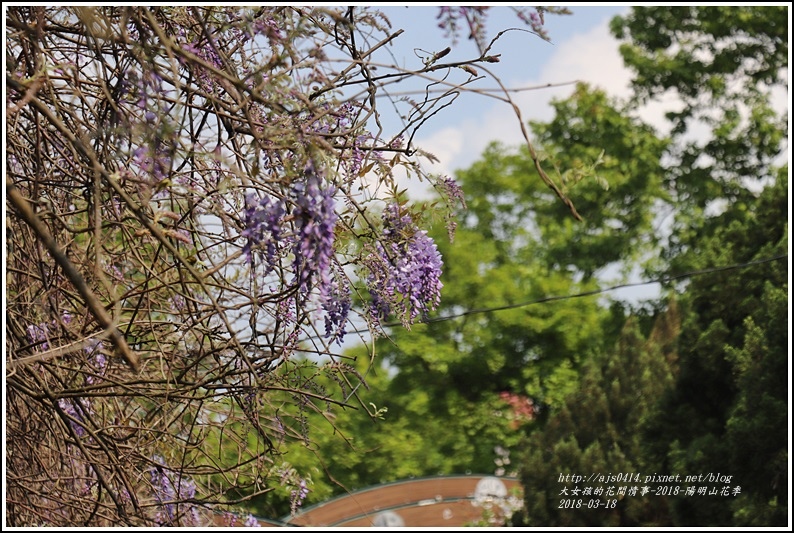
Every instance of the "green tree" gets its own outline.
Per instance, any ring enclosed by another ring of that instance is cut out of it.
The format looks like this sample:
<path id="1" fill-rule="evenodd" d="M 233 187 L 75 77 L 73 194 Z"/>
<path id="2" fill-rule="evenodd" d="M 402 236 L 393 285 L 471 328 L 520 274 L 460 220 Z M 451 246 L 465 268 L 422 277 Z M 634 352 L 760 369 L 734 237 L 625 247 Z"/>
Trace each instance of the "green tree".
<path id="1" fill-rule="evenodd" d="M 787 518 L 788 481 L 787 477 L 788 331 L 786 312 L 788 290 L 786 257 L 789 226 L 781 215 L 787 211 L 787 172 L 782 168 L 774 187 L 767 188 L 753 205 L 737 204 L 718 217 L 720 229 L 701 241 L 700 258 L 706 264 L 743 264 L 777 258 L 773 261 L 692 279 L 682 298 L 684 319 L 680 341 L 681 367 L 675 386 L 663 400 L 659 414 L 649 426 L 646 438 L 651 456 L 667 471 L 680 473 L 717 472 L 732 476 L 731 487 L 740 487 L 741 496 L 729 502 L 704 498 L 675 500 L 673 507 L 675 525 L 739 525 L 785 525 Z"/>
<path id="2" fill-rule="evenodd" d="M 550 417 L 545 426 L 532 433 L 522 444 L 522 482 L 525 494 L 525 506 L 520 522 L 532 526 L 669 526 L 664 498 L 643 498 L 617 494 L 620 486 L 627 490 L 640 484 L 622 479 L 589 484 L 590 488 L 599 486 L 606 492 L 601 496 L 584 496 L 572 489 L 583 490 L 585 484 L 560 479 L 560 475 L 590 473 L 636 473 L 646 470 L 641 433 L 642 425 L 655 411 L 658 399 L 672 384 L 676 358 L 675 347 L 679 325 L 677 307 L 673 301 L 665 312 L 657 316 L 653 328 L 647 338 L 641 333 L 637 317 L 629 317 L 614 348 L 600 353 L 583 364 L 579 389 L 567 396 L 564 405 Z M 587 507 L 592 498 L 601 502 L 616 501 L 615 507 L 595 509 Z M 580 501 L 582 505 L 571 508 L 561 502 Z"/>
<path id="3" fill-rule="evenodd" d="M 773 90 L 785 89 L 788 54 L 786 7 L 690 7 L 642 7 L 612 21 L 612 30 L 624 43 L 620 48 L 627 66 L 635 72 L 633 84 L 638 103 L 672 91 L 684 102 L 680 110 L 670 113 L 672 143 L 666 156 L 665 187 L 672 201 L 673 219 L 669 241 L 663 251 L 663 268 L 678 272 L 749 263 L 777 258 L 774 262 L 751 265 L 744 269 L 719 272 L 669 285 L 681 292 L 683 326 L 679 343 L 681 363 L 675 386 L 664 399 L 659 414 L 648 426 L 646 445 L 650 459 L 671 473 L 718 472 L 733 476 L 733 484 L 741 487 L 741 495 L 729 502 L 705 499 L 673 500 L 671 517 L 676 525 L 779 525 L 786 524 L 788 488 L 784 465 L 788 459 L 786 448 L 786 343 L 788 332 L 780 302 L 788 291 L 785 266 L 787 233 L 787 161 L 780 167 L 787 137 L 786 116 L 773 108 Z M 691 135 L 698 125 L 705 125 L 709 135 Z"/>
<path id="4" fill-rule="evenodd" d="M 322 405 L 305 413 L 305 424 L 312 439 L 308 444 L 293 443 L 285 448 L 281 458 L 301 472 L 311 472 L 311 491 L 305 501 L 306 505 L 322 502 L 330 497 L 376 484 L 413 477 L 470 472 L 479 473 L 494 473 L 495 445 L 512 447 L 518 444 L 517 425 L 528 420 L 516 416 L 509 404 L 496 393 L 481 396 L 477 401 L 465 398 L 461 391 L 450 389 L 443 395 L 435 388 L 429 388 L 398 379 L 399 375 L 391 376 L 388 368 L 373 369 L 366 348 L 350 350 L 346 355 L 358 357 L 354 365 L 366 373 L 366 387 L 361 385 L 357 393 L 362 405 L 327 411 Z M 288 513 L 286 493 L 264 494 L 254 500 L 254 509 L 271 517 Z"/>
<path id="5" fill-rule="evenodd" d="M 785 525 L 788 517 L 787 503 L 789 482 L 787 470 L 788 461 L 786 433 L 784 427 L 790 400 L 785 393 L 788 356 L 787 349 L 789 325 L 786 319 L 789 301 L 787 288 L 766 282 L 761 297 L 761 306 L 755 314 L 746 318 L 744 344 L 740 347 L 726 346 L 726 354 L 734 364 L 734 373 L 738 390 L 726 424 L 726 440 L 732 444 L 730 462 L 737 476 L 747 488 L 741 495 L 734 506 L 734 523 L 749 526 Z"/>
<path id="6" fill-rule="evenodd" d="M 654 129 L 633 116 L 631 105 L 608 97 L 604 91 L 579 83 L 570 98 L 553 102 L 554 118 L 548 123 L 532 122 L 532 127 L 549 161 L 554 167 L 564 188 L 584 218 L 582 223 L 568 223 L 562 228 L 554 221 L 560 211 L 547 196 L 543 202 L 535 201 L 526 206 L 534 211 L 546 260 L 552 267 L 573 271 L 587 279 L 611 264 L 619 264 L 626 271 L 658 247 L 658 239 L 653 227 L 657 203 L 671 200 L 663 187 L 665 174 L 661 160 L 669 145 L 669 140 L 658 136 Z M 543 196 L 545 192 L 536 187 L 531 196 Z"/>
<path id="7" fill-rule="evenodd" d="M 628 263 L 648 249 L 652 218 L 651 211 L 661 180 L 659 161 L 666 144 L 649 128 L 628 117 L 619 103 L 607 98 L 603 92 L 581 85 L 569 99 L 554 103 L 556 117 L 548 124 L 533 124 L 548 165 L 567 170 L 558 178 L 585 221 L 574 221 L 553 194 L 535 175 L 534 164 L 527 149 L 511 150 L 494 143 L 472 167 L 458 172 L 457 178 L 466 195 L 467 209 L 461 212 L 454 242 L 438 245 L 448 267 L 443 280 L 445 301 L 437 315 L 463 315 L 458 318 L 415 326 L 411 332 L 394 332 L 393 344 L 384 342 L 380 350 L 405 380 L 446 391 L 453 387 L 475 400 L 482 391 L 514 391 L 530 396 L 537 405 L 551 406 L 560 401 L 566 386 L 575 386 L 577 365 L 603 341 L 604 315 L 596 299 L 572 299 L 522 307 L 522 303 L 596 289 L 600 284 L 595 275 L 616 264 Z M 600 136 L 615 140 L 607 155 L 594 148 L 578 148 L 562 132 L 570 133 L 583 146 L 596 146 Z M 499 311 L 473 313 L 469 311 L 493 308 Z M 578 121 L 570 120 L 573 115 L 583 115 Z"/>
<path id="8" fill-rule="evenodd" d="M 788 8 L 784 6 L 742 7 L 685 6 L 664 7 L 634 7 L 627 16 L 613 19 L 611 28 L 616 37 L 624 41 L 620 48 L 625 63 L 634 73 L 632 84 L 637 104 L 669 94 L 682 99 L 681 109 L 667 113 L 674 141 L 666 154 L 664 187 L 668 192 L 674 214 L 670 240 L 664 255 L 673 266 L 683 270 L 689 267 L 687 250 L 697 252 L 701 235 L 714 233 L 715 220 L 711 216 L 726 204 L 755 199 L 759 188 L 773 181 L 775 162 L 785 148 L 787 116 L 773 108 L 773 91 L 787 90 L 788 37 Z M 692 129 L 699 129 L 710 135 L 691 135 Z"/>

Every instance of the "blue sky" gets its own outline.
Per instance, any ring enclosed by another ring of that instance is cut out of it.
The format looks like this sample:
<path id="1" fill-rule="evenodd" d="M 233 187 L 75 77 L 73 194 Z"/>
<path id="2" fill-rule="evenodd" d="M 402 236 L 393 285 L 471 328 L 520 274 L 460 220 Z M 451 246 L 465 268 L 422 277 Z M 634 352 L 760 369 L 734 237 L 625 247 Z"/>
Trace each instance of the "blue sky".
<path id="1" fill-rule="evenodd" d="M 496 69 L 507 84 L 539 77 L 545 65 L 551 60 L 556 48 L 572 38 L 586 33 L 596 27 L 606 24 L 614 15 L 628 12 L 629 8 L 620 6 L 600 7 L 588 5 L 584 6 L 570 6 L 573 15 L 546 15 L 545 26 L 553 42 L 548 43 L 526 32 L 508 32 L 499 39 L 492 52 L 501 54 L 501 63 Z M 385 13 L 395 28 L 401 28 L 406 31 L 395 43 L 394 48 L 404 52 L 407 58 L 411 59 L 413 46 L 426 44 L 433 49 L 432 42 L 440 49 L 450 44 L 442 29 L 438 28 L 438 6 L 399 6 L 392 5 L 379 8 Z M 526 28 L 508 5 L 496 5 L 489 9 L 487 19 L 488 36 L 493 39 L 499 31 L 509 28 Z M 478 53 L 475 43 L 467 38 L 463 30 L 460 37 L 447 59 L 469 59 Z M 396 50 L 395 55 L 401 56 Z"/>
<path id="2" fill-rule="evenodd" d="M 615 15 L 628 12 L 628 6 L 613 6 L 571 5 L 572 15 L 548 15 L 545 20 L 552 42 L 548 43 L 527 32 L 511 31 L 501 36 L 489 53 L 500 55 L 500 62 L 487 66 L 509 88 L 513 88 L 583 81 L 599 86 L 616 96 L 626 96 L 629 73 L 623 66 L 618 53 L 618 42 L 609 34 L 608 23 Z M 435 172 L 452 175 L 456 169 L 466 168 L 477 159 L 489 142 L 497 140 L 509 145 L 517 145 L 522 142 L 519 122 L 509 105 L 478 94 L 464 94 L 448 108 L 441 111 L 423 126 L 414 141 L 416 145 L 432 153 L 440 159 L 439 163 L 425 166 Z M 439 6 L 393 5 L 379 5 L 395 28 L 405 29 L 390 48 L 398 65 L 408 68 L 419 68 L 422 63 L 413 50 L 418 47 L 430 52 L 440 51 L 450 44 L 436 18 Z M 514 99 L 521 110 L 523 121 L 552 119 L 552 111 L 549 103 L 552 98 L 564 98 L 572 91 L 573 85 L 514 93 Z M 489 39 L 505 28 L 526 28 L 507 5 L 495 5 L 489 11 L 487 28 Z M 472 59 L 478 55 L 476 45 L 463 34 L 445 61 Z M 494 89 L 497 85 L 491 78 L 477 82 L 477 87 Z M 415 184 L 408 189 L 417 196 L 422 196 L 419 187 Z M 466 79 L 467 75 L 460 73 L 458 80 Z M 397 125 L 387 121 L 383 126 Z"/>

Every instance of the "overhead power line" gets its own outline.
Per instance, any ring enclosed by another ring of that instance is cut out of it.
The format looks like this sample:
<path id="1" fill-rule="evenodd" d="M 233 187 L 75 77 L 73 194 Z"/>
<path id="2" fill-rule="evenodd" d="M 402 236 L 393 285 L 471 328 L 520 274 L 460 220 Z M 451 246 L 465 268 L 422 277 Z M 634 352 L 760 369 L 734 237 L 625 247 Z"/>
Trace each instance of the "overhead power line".
<path id="1" fill-rule="evenodd" d="M 419 323 L 435 323 L 470 315 L 514 309 L 538 304 L 591 296 L 625 288 L 636 287 L 659 283 L 666 283 L 678 280 L 714 273 L 742 269 L 788 258 L 788 254 L 782 254 L 773 257 L 736 264 L 699 270 L 667 275 L 651 280 L 629 283 L 625 283 L 578 293 L 566 295 L 549 296 L 507 305 L 472 309 L 457 313 L 424 319 Z M 402 322 L 393 322 L 382 325 L 388 327 L 400 326 Z M 356 333 L 362 333 L 368 330 L 357 330 Z"/>

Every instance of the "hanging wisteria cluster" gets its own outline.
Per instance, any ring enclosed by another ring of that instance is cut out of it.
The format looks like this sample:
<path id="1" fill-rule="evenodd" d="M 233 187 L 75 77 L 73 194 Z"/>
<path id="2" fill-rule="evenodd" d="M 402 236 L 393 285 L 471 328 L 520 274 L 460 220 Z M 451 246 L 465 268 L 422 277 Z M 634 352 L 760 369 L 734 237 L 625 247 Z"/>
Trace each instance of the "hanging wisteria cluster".
<path id="1" fill-rule="evenodd" d="M 315 288 L 324 313 L 326 338 L 331 337 L 341 344 L 351 306 L 351 295 L 350 286 L 338 269 L 334 271 L 335 255 L 334 244 L 338 218 L 334 196 L 337 191 L 334 186 L 326 186 L 312 161 L 304 170 L 304 178 L 295 181 L 288 197 L 282 199 L 266 196 L 258 200 L 253 193 L 246 197 L 244 228 L 241 234 L 246 240 L 243 250 L 248 261 L 254 263 L 258 256 L 265 262 L 265 275 L 282 266 L 283 255 L 288 255 L 294 277 L 290 283 L 294 286 L 298 306 L 303 306 L 310 297 Z M 292 322 L 292 317 L 285 316 L 286 309 L 277 310 L 282 321 Z M 286 226 L 294 228 L 291 233 Z"/>
<path id="2" fill-rule="evenodd" d="M 403 324 L 407 327 L 421 315 L 425 315 L 439 304 L 443 285 L 440 279 L 442 271 L 442 259 L 436 245 L 426 232 L 417 228 L 409 214 L 402 214 L 399 204 L 389 204 L 383 214 L 383 227 L 382 240 L 375 244 L 376 251 L 367 258 L 370 274 L 367 281 L 372 295 L 372 306 L 371 311 L 373 319 L 381 320 L 393 313 L 399 317 Z"/>
<path id="3" fill-rule="evenodd" d="M 306 411 L 357 402 L 357 395 L 322 389 L 311 376 L 326 374 L 350 392 L 363 378 L 341 361 L 340 345 L 357 340 L 348 331 L 378 332 L 391 315 L 408 327 L 437 307 L 441 293 L 442 258 L 427 231 L 423 206 L 408 203 L 396 183 L 405 178 L 426 179 L 453 202 L 463 203 L 462 193 L 449 177 L 425 174 L 413 139 L 419 127 L 474 79 L 463 67 L 494 61 L 492 56 L 445 64 L 394 65 L 385 48 L 400 36 L 383 15 L 365 7 L 259 6 L 8 6 L 6 9 L 6 188 L 8 203 L 6 346 L 7 494 L 8 524 L 17 526 L 200 525 L 220 506 L 238 506 L 283 487 L 284 509 L 295 509 L 309 493 L 304 476 L 285 482 L 274 459 L 281 444 L 293 438 L 309 442 Z M 391 85 L 418 78 L 446 91 L 431 98 L 391 98 Z M 466 7 L 441 13 L 480 24 L 486 11 Z M 403 120 L 397 131 L 384 131 L 382 118 L 387 110 Z"/>

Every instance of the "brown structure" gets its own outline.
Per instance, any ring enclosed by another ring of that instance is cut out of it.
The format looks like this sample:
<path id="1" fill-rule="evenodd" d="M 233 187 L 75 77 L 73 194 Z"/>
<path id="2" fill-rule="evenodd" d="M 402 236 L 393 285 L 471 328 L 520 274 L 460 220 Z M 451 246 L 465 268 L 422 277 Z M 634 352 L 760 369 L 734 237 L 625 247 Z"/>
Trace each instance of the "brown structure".
<path id="1" fill-rule="evenodd" d="M 363 489 L 305 509 L 297 515 L 283 519 L 285 526 L 342 527 L 382 526 L 389 527 L 456 527 L 482 520 L 485 508 L 489 509 L 498 517 L 502 515 L 502 509 L 521 500 L 518 479 L 477 475 L 459 475 L 405 480 Z"/>

